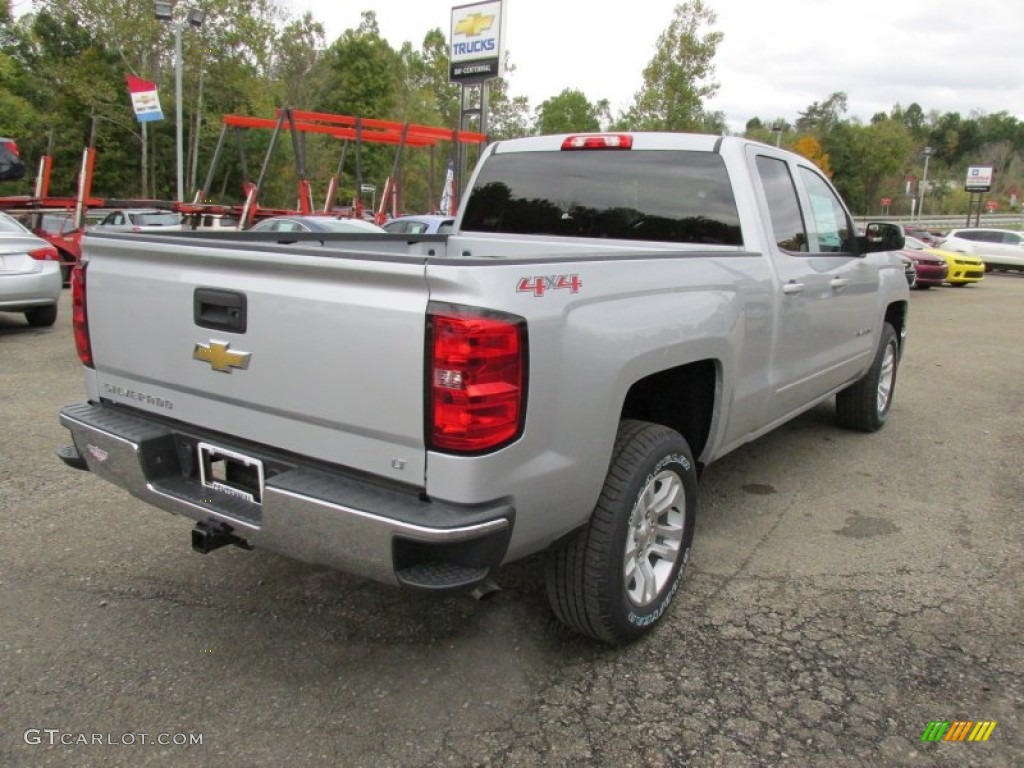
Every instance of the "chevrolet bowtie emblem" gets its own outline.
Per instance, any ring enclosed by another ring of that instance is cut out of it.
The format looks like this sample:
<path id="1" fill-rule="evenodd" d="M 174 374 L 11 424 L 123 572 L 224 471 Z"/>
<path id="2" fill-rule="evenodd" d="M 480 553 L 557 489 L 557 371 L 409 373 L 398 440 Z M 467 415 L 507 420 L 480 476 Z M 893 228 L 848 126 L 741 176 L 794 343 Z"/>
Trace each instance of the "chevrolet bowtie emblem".
<path id="1" fill-rule="evenodd" d="M 469 15 L 460 20 L 455 27 L 454 34 L 462 34 L 470 37 L 474 37 L 491 28 L 494 21 L 494 15 L 485 15 L 477 12 Z"/>
<path id="2" fill-rule="evenodd" d="M 247 369 L 251 358 L 251 353 L 239 351 L 229 350 L 230 342 L 211 340 L 209 344 L 197 343 L 194 349 L 193 358 L 210 364 L 213 370 L 232 374 L 232 368 Z"/>

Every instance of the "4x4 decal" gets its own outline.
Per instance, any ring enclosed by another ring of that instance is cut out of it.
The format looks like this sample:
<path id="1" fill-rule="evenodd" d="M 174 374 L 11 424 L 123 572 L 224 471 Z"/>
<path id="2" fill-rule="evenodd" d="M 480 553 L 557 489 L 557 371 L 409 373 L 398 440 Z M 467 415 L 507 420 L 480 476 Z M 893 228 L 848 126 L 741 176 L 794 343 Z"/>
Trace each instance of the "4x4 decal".
<path id="1" fill-rule="evenodd" d="M 578 274 L 538 276 L 520 278 L 517 285 L 517 293 L 531 293 L 536 297 L 543 297 L 548 291 L 566 289 L 574 294 L 579 292 L 582 287 L 582 282 Z"/>

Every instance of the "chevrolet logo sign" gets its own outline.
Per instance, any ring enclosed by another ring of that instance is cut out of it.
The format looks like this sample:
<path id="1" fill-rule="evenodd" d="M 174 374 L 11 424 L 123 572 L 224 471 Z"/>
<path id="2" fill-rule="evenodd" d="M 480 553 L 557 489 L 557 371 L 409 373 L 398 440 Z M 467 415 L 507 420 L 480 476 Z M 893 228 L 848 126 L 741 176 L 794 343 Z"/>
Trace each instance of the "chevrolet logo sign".
<path id="1" fill-rule="evenodd" d="M 193 359 L 209 363 L 214 371 L 233 373 L 232 368 L 247 369 L 251 358 L 251 353 L 239 351 L 229 350 L 230 343 L 213 340 L 208 344 L 198 343 L 194 347 Z"/>
<path id="2" fill-rule="evenodd" d="M 491 28 L 494 21 L 494 15 L 485 15 L 477 12 L 469 15 L 460 20 L 456 25 L 454 33 L 474 37 Z"/>

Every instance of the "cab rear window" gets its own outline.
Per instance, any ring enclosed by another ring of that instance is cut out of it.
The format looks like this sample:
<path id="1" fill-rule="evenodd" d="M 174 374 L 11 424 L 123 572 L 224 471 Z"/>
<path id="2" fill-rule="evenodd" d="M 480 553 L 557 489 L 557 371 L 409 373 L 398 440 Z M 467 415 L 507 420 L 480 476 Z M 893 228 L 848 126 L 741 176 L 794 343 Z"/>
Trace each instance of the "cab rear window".
<path id="1" fill-rule="evenodd" d="M 491 155 L 485 164 L 468 201 L 460 230 L 464 231 L 657 241 L 714 245 L 743 246 L 739 218 L 728 174 L 721 156 L 707 152 L 632 150 L 622 151 L 532 152 Z"/>

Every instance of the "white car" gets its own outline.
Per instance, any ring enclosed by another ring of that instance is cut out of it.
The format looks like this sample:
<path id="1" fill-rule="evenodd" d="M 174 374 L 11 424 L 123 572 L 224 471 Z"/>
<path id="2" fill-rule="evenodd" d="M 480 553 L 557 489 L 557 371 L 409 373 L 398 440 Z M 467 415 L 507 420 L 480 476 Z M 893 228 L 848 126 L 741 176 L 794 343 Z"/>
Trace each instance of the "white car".
<path id="1" fill-rule="evenodd" d="M 182 230 L 181 216 L 171 211 L 152 208 L 140 208 L 136 209 L 120 209 L 112 211 L 100 222 L 90 229 L 99 232 L 148 232 L 155 233 Z"/>
<path id="2" fill-rule="evenodd" d="M 60 257 L 56 248 L 37 236 L 17 221 L 5 213 L 0 213 L 0 311 L 23 313 L 29 325 L 37 327 L 53 326 L 57 317 L 57 304 L 62 288 Z"/>
<path id="3" fill-rule="evenodd" d="M 946 251 L 975 255 L 984 260 L 986 271 L 997 269 L 1024 270 L 1024 232 L 999 229 L 964 228 L 951 230 L 936 247 Z"/>

